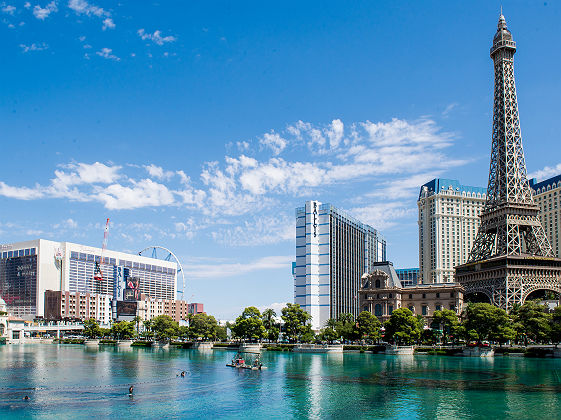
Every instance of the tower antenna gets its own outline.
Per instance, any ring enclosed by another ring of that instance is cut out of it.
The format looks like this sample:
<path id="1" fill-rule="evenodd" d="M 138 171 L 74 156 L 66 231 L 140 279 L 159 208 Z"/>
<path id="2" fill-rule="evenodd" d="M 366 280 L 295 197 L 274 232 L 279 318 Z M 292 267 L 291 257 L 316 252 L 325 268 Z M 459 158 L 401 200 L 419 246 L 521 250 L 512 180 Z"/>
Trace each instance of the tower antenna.
<path id="1" fill-rule="evenodd" d="M 108 240 L 109 218 L 107 218 L 105 227 L 104 232 L 103 244 L 102 245 L 102 250 L 99 262 L 97 260 L 95 263 L 94 275 L 93 279 L 99 282 L 103 281 L 103 274 L 101 268 L 101 266 L 104 262 L 104 255 L 107 245 Z"/>

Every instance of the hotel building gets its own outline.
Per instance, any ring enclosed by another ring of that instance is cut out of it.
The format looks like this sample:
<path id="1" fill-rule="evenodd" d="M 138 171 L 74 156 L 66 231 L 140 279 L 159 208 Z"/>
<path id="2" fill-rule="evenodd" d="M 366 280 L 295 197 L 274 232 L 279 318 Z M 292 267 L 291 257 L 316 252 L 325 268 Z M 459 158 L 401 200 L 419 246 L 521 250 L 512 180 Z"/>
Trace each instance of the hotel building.
<path id="1" fill-rule="evenodd" d="M 386 261 L 375 265 L 374 270 L 362 276 L 359 294 L 360 310 L 372 312 L 382 323 L 389 319 L 394 310 L 401 308 L 408 308 L 414 315 L 420 315 L 429 320 L 436 310 L 451 309 L 459 315 L 463 309 L 463 289 L 458 283 L 430 284 L 405 287 L 401 282 L 391 262 Z"/>
<path id="2" fill-rule="evenodd" d="M 44 304 L 46 290 L 85 294 L 110 296 L 113 301 L 122 300 L 127 277 L 139 279 L 139 293 L 144 294 L 156 299 L 176 300 L 177 265 L 175 262 L 159 260 L 147 257 L 108 250 L 104 254 L 104 261 L 101 267 L 103 280 L 93 280 L 95 264 L 101 260 L 101 249 L 67 242 L 57 242 L 41 239 L 23 242 L 0 245 L 0 295 L 6 302 L 8 309 L 13 315 L 26 319 L 45 316 Z M 113 308 L 113 319 L 117 309 Z"/>
<path id="3" fill-rule="evenodd" d="M 386 260 L 386 241 L 377 230 L 359 221 L 329 204 L 323 204 L 317 201 L 307 201 L 304 207 L 296 208 L 296 261 L 293 265 L 294 287 L 294 303 L 298 304 L 312 316 L 312 329 L 317 330 L 323 327 L 328 319 L 337 317 L 342 313 L 351 313 L 356 316 L 359 312 L 358 291 L 362 274 L 370 271 L 376 262 Z"/>
<path id="4" fill-rule="evenodd" d="M 486 198 L 486 188 L 462 185 L 456 180 L 437 178 L 421 186 L 418 202 L 419 250 L 419 284 L 444 283 L 454 282 L 454 267 L 467 262 L 472 245 L 476 237 L 480 222 L 479 216 L 484 206 Z"/>
<path id="5" fill-rule="evenodd" d="M 561 230 L 561 174 L 552 178 L 547 179 L 538 183 L 536 179 L 529 180 L 532 188 L 535 202 L 540 208 L 539 218 L 549 240 L 555 256 L 561 258 L 560 242 Z"/>

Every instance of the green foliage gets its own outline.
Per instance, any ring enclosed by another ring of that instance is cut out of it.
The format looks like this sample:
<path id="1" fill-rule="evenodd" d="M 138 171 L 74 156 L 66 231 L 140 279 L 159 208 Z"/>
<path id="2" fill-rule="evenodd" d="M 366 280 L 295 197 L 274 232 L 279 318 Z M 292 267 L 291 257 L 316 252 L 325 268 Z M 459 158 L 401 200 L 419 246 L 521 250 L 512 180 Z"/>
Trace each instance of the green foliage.
<path id="1" fill-rule="evenodd" d="M 288 303 L 287 306 L 282 309 L 281 313 L 282 313 L 281 317 L 284 322 L 286 337 L 292 342 L 298 340 L 302 335 L 307 333 L 311 316 L 310 314 L 305 311 L 297 304 L 292 304 Z"/>
<path id="2" fill-rule="evenodd" d="M 276 322 L 275 318 L 277 315 L 274 310 L 269 308 L 264 311 L 262 315 L 263 324 L 266 330 L 266 338 L 270 341 L 278 341 L 280 330 L 280 325 Z"/>
<path id="3" fill-rule="evenodd" d="M 390 342 L 394 342 L 400 345 L 404 344 L 407 345 L 418 341 L 421 335 L 421 328 L 419 320 L 412 313 L 408 308 L 399 308 L 392 313 L 389 320 L 385 322 L 385 339 Z"/>
<path id="4" fill-rule="evenodd" d="M 135 333 L 134 328 L 134 322 L 121 321 L 121 322 L 114 323 L 110 330 L 110 333 L 112 337 L 118 340 L 129 339 L 133 337 Z"/>
<path id="5" fill-rule="evenodd" d="M 504 342 L 508 340 L 512 332 L 512 323 L 506 311 L 487 303 L 470 303 L 466 308 L 463 315 L 464 320 L 463 325 L 465 329 L 464 332 L 466 339 L 479 341 L 492 340 Z"/>
<path id="6" fill-rule="evenodd" d="M 89 319 L 84 321 L 83 324 L 84 326 L 83 335 L 88 338 L 97 338 L 102 336 L 102 330 L 96 320 L 92 318 Z"/>
<path id="7" fill-rule="evenodd" d="M 447 344 L 449 340 L 457 337 L 458 333 L 459 322 L 458 317 L 455 311 L 448 309 L 444 309 L 442 310 L 437 310 L 433 313 L 431 326 L 433 330 L 438 330 L 438 334 L 442 340 L 443 344 Z"/>
<path id="8" fill-rule="evenodd" d="M 327 341 L 327 342 L 331 343 L 339 338 L 336 331 L 335 331 L 333 327 L 329 326 L 326 326 L 325 328 L 321 330 L 318 336 L 319 339 L 323 341 Z"/>
<path id="9" fill-rule="evenodd" d="M 193 315 L 190 320 L 189 331 L 189 336 L 194 339 L 215 340 L 218 332 L 218 324 L 216 320 L 213 316 L 208 315 L 204 313 L 199 313 Z"/>
<path id="10" fill-rule="evenodd" d="M 265 335 L 266 331 L 262 321 L 260 311 L 254 306 L 245 308 L 241 315 L 236 320 L 235 324 L 232 329 L 233 334 L 241 339 L 256 340 L 262 339 Z"/>
<path id="11" fill-rule="evenodd" d="M 357 327 L 357 335 L 362 339 L 372 342 L 377 342 L 380 337 L 380 332 L 381 324 L 377 317 L 374 316 L 371 312 L 367 311 L 362 311 L 358 316 L 356 320 Z"/>
<path id="12" fill-rule="evenodd" d="M 512 309 L 511 313 L 520 333 L 524 336 L 526 343 L 528 338 L 529 339 L 539 343 L 548 342 L 551 335 L 551 326 L 552 317 L 545 305 L 541 305 L 534 301 L 527 301 L 521 306 L 516 306 Z"/>
<path id="13" fill-rule="evenodd" d="M 561 342 L 561 306 L 557 306 L 554 310 L 552 314 L 551 330 L 551 334 L 550 332 L 552 342 L 557 344 L 557 343 Z"/>
<path id="14" fill-rule="evenodd" d="M 160 315 L 153 318 L 150 323 L 150 328 L 154 335 L 157 340 L 171 340 L 172 337 L 177 337 L 179 325 L 170 316 L 164 315 Z"/>
<path id="15" fill-rule="evenodd" d="M 338 337 L 342 337 L 345 340 L 353 340 L 357 338 L 357 333 L 355 320 L 353 315 L 349 313 L 341 313 L 338 318 L 336 323 L 335 329 L 337 333 Z"/>
<path id="16" fill-rule="evenodd" d="M 216 339 L 223 342 L 227 341 L 228 338 L 227 333 L 227 327 L 225 326 L 217 326 L 216 333 Z"/>

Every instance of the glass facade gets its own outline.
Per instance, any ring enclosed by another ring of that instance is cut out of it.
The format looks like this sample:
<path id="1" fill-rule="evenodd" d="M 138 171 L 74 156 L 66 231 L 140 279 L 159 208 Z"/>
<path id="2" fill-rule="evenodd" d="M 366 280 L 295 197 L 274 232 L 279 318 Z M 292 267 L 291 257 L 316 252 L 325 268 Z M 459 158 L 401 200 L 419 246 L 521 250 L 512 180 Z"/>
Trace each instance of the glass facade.
<path id="1" fill-rule="evenodd" d="M 142 263 L 126 260 L 111 258 L 104 258 L 104 262 L 101 266 L 103 281 L 93 280 L 95 263 L 100 261 L 101 256 L 71 251 L 70 258 L 69 283 L 68 289 L 70 292 L 91 293 L 113 295 L 117 273 L 120 267 L 127 277 L 135 277 L 139 279 L 139 293 L 148 295 L 152 298 L 174 300 L 174 287 L 176 270 L 159 265 Z"/>
<path id="2" fill-rule="evenodd" d="M 3 251 L 0 256 L 0 295 L 6 302 L 8 312 L 17 317 L 27 318 L 35 316 L 36 312 L 37 286 L 37 257 L 35 248 L 28 248 L 19 250 L 7 251 Z"/>

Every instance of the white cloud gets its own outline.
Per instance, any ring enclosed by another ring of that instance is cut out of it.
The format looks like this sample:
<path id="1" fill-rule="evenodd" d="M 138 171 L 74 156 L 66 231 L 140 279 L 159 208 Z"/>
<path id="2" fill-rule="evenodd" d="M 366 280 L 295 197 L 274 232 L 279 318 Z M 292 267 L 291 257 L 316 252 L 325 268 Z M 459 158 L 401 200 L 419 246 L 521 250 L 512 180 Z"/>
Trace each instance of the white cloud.
<path id="1" fill-rule="evenodd" d="M 272 131 L 269 133 L 265 133 L 260 140 L 261 144 L 268 147 L 273 151 L 274 155 L 280 154 L 285 148 L 287 144 L 287 141 L 281 137 L 277 132 Z"/>
<path id="2" fill-rule="evenodd" d="M 15 10 L 16 12 L 16 7 L 11 5 L 7 5 L 4 3 L 2 3 L 0 7 L 0 10 L 4 13 L 12 15 L 14 15 Z"/>
<path id="3" fill-rule="evenodd" d="M 111 15 L 102 8 L 95 5 L 89 3 L 85 0 L 69 0 L 68 7 L 73 10 L 76 14 L 80 15 L 83 14 L 89 16 L 93 15 L 98 17 L 109 16 Z"/>
<path id="4" fill-rule="evenodd" d="M 286 215 L 274 216 L 269 216 L 265 215 L 247 220 L 238 226 L 230 227 L 218 230 L 212 232 L 213 239 L 219 243 L 229 246 L 254 246 L 272 244 L 284 241 L 290 241 L 294 240 L 295 230 L 295 223 L 294 218 Z"/>
<path id="5" fill-rule="evenodd" d="M 143 179 L 138 181 L 130 180 L 131 186 L 126 186 L 119 184 L 112 184 L 103 188 L 99 187 L 97 189 L 96 199 L 102 202 L 107 209 L 113 210 L 132 209 L 150 206 L 165 206 L 175 204 L 174 194 L 164 185 L 148 179 Z"/>
<path id="6" fill-rule="evenodd" d="M 66 229 L 75 229 L 78 227 L 78 223 L 74 220 L 71 218 L 69 218 L 64 220 L 60 223 L 53 225 L 53 229 L 57 230 Z"/>
<path id="7" fill-rule="evenodd" d="M 44 194 L 37 185 L 35 188 L 21 187 L 16 187 L 10 186 L 1 181 L 0 182 L 0 195 L 5 197 L 18 199 L 23 200 L 28 200 L 42 198 Z"/>
<path id="8" fill-rule="evenodd" d="M 351 209 L 349 213 L 362 222 L 370 225 L 380 230 L 384 230 L 397 224 L 398 220 L 409 217 L 415 214 L 417 210 L 415 206 L 411 206 L 406 203 L 401 201 L 397 202 L 379 202 Z"/>
<path id="9" fill-rule="evenodd" d="M 442 117 L 447 118 L 452 111 L 459 105 L 458 103 L 454 102 L 455 103 L 451 103 L 445 107 L 445 108 L 442 112 Z"/>
<path id="10" fill-rule="evenodd" d="M 50 14 L 58 11 L 58 9 L 55 1 L 51 1 L 51 2 L 47 4 L 43 9 L 40 5 L 35 5 L 33 9 L 33 14 L 37 19 L 41 20 L 45 20 Z"/>
<path id="11" fill-rule="evenodd" d="M 27 2 L 24 3 L 24 8 L 28 9 L 31 8 L 31 3 L 27 1 Z"/>
<path id="12" fill-rule="evenodd" d="M 165 43 L 173 42 L 176 41 L 176 37 L 172 36 L 168 36 L 162 37 L 161 35 L 161 31 L 157 30 L 153 33 L 152 34 L 148 33 L 143 29 L 138 29 L 137 33 L 143 41 L 144 40 L 150 40 L 156 44 L 161 46 Z"/>
<path id="13" fill-rule="evenodd" d="M 42 51 L 48 49 L 48 45 L 44 43 L 37 43 L 39 44 L 32 43 L 31 45 L 19 44 L 20 48 L 22 48 L 22 53 L 26 53 L 30 51 Z"/>
<path id="14" fill-rule="evenodd" d="M 561 174 L 561 163 L 560 163 L 556 165 L 551 167 L 552 166 L 547 166 L 540 170 L 528 174 L 528 178 L 530 179 L 535 177 L 538 181 L 542 181 L 548 178 L 559 175 Z"/>
<path id="15" fill-rule="evenodd" d="M 149 174 L 151 176 L 160 179 L 169 179 L 177 173 L 173 171 L 165 171 L 163 168 L 153 164 L 149 164 L 151 165 L 145 165 L 143 166 Z M 184 172 L 182 171 L 181 170 L 182 176 L 186 176 Z"/>
<path id="16" fill-rule="evenodd" d="M 220 262 L 209 264 L 187 264 L 184 268 L 186 278 L 192 279 L 211 278 L 216 278 L 220 279 L 237 276 L 241 276 L 248 273 L 258 271 L 278 269 L 284 268 L 290 273 L 291 262 L 294 260 L 294 256 L 268 256 L 253 261 L 243 262 L 222 263 Z"/>
<path id="17" fill-rule="evenodd" d="M 112 53 L 113 50 L 109 48 L 102 48 L 101 50 L 96 52 L 97 55 L 103 57 L 103 58 L 118 61 L 120 61 L 120 58 L 113 54 Z"/>
<path id="18" fill-rule="evenodd" d="M 114 29 L 116 26 L 111 18 L 107 18 L 103 20 L 103 23 L 102 30 L 110 29 Z"/>

